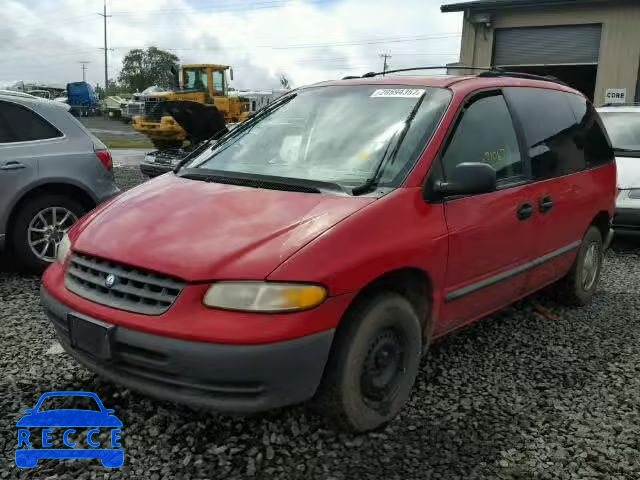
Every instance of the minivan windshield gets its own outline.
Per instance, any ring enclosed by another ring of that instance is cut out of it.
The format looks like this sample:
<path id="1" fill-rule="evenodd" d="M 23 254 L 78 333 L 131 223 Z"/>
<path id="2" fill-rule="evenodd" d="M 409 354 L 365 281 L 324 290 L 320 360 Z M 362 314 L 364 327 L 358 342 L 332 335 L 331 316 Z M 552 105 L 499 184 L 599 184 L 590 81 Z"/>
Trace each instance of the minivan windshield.
<path id="1" fill-rule="evenodd" d="M 613 145 L 614 150 L 640 153 L 640 111 L 638 112 L 599 112 Z"/>
<path id="2" fill-rule="evenodd" d="M 442 88 L 374 85 L 343 86 L 308 87 L 285 95 L 222 139 L 213 147 L 199 154 L 185 168 L 191 172 L 195 169 L 212 170 L 218 175 L 251 174 L 295 180 L 329 182 L 343 186 L 357 186 L 377 175 L 379 185 L 395 186 L 411 168 L 438 125 L 450 101 L 451 92 Z"/>

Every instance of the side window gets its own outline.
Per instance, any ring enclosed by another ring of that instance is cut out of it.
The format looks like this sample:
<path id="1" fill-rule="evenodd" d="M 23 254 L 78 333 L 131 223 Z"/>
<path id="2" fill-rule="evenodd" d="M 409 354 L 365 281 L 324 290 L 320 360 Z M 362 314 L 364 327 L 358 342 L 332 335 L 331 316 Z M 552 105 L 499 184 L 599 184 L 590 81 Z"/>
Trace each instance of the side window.
<path id="1" fill-rule="evenodd" d="M 445 178 L 449 178 L 458 164 L 466 162 L 481 162 L 488 163 L 496 169 L 498 182 L 523 176 L 524 170 L 517 138 L 510 113 L 502 95 L 497 94 L 478 99 L 468 106 L 459 122 L 442 158 L 442 162 Z"/>
<path id="2" fill-rule="evenodd" d="M 587 167 L 590 168 L 613 162 L 615 158 L 614 153 L 601 121 L 596 112 L 592 104 L 579 95 L 567 93 L 566 98 L 570 104 L 579 127 L 577 138 L 578 144 L 583 148 Z"/>
<path id="3" fill-rule="evenodd" d="M 543 180 L 581 171 L 586 167 L 584 153 L 578 137 L 579 128 L 572 110 L 564 92 L 537 88 L 529 88 L 512 87 L 504 89 L 506 95 L 522 123 L 528 148 L 528 155 L 531 159 L 531 167 L 534 180 Z"/>
<path id="4" fill-rule="evenodd" d="M 214 71 L 213 74 L 213 87 L 214 93 L 219 95 L 223 95 L 224 89 L 223 85 L 224 79 L 224 73 L 219 71 Z"/>
<path id="5" fill-rule="evenodd" d="M 59 137 L 63 135 L 58 130 L 39 116 L 27 108 L 13 103 L 0 101 L 0 142 L 7 143 L 41 140 Z"/>

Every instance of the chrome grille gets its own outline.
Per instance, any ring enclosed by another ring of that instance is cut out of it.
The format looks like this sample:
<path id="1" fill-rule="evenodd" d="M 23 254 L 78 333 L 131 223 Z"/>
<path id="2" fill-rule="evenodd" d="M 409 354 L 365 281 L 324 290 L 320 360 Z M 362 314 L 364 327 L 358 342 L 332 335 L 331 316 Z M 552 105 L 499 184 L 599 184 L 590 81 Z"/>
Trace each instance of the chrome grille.
<path id="1" fill-rule="evenodd" d="M 126 105 L 125 104 L 124 110 L 126 115 L 131 116 L 140 115 L 144 113 L 144 103 L 140 102 L 138 103 L 130 103 Z"/>
<path id="2" fill-rule="evenodd" d="M 156 97 L 148 97 L 144 99 L 144 113 L 148 120 L 153 121 L 160 121 L 162 114 L 162 109 L 160 103 L 162 100 Z"/>
<path id="3" fill-rule="evenodd" d="M 173 303 L 186 283 L 176 279 L 151 272 L 131 267 L 100 258 L 74 252 L 69 262 L 65 277 L 65 285 L 67 289 L 80 296 L 97 303 L 123 310 L 150 315 L 159 315 L 165 312 Z M 114 276 L 114 284 L 107 288 L 107 277 Z"/>

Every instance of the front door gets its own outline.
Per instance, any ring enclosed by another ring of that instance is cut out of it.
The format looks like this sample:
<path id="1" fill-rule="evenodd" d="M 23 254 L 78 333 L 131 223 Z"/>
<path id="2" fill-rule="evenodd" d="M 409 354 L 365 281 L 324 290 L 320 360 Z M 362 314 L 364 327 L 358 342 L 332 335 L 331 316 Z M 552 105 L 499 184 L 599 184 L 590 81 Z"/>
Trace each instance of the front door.
<path id="1" fill-rule="evenodd" d="M 464 162 L 485 162 L 491 164 L 497 171 L 498 188 L 495 192 L 445 200 L 444 208 L 449 238 L 449 251 L 442 316 L 443 333 L 513 302 L 524 291 L 526 263 L 530 260 L 534 233 L 534 208 L 531 186 L 528 182 L 528 169 L 522 155 L 510 112 L 500 91 L 482 92 L 466 104 L 440 161 L 445 179 L 458 164 Z"/>

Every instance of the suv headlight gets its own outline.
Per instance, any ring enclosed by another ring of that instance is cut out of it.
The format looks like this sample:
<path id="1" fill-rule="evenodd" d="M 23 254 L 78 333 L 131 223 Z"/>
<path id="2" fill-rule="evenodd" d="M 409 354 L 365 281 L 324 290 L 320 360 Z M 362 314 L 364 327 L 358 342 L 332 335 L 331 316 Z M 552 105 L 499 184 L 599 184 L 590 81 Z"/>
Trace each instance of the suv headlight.
<path id="1" fill-rule="evenodd" d="M 206 306 L 225 309 L 253 312 L 286 312 L 310 309 L 322 303 L 327 297 L 326 289 L 317 285 L 290 283 L 260 282 L 246 281 L 231 281 L 229 282 L 219 282 L 212 285 L 205 294 L 203 302 Z"/>
<path id="2" fill-rule="evenodd" d="M 629 192 L 629 198 L 634 199 L 640 199 L 640 189 L 631 189 Z"/>
<path id="3" fill-rule="evenodd" d="M 66 232 L 57 247 L 56 255 L 56 259 L 61 265 L 65 262 L 71 250 L 72 245 L 70 240 Z"/>

